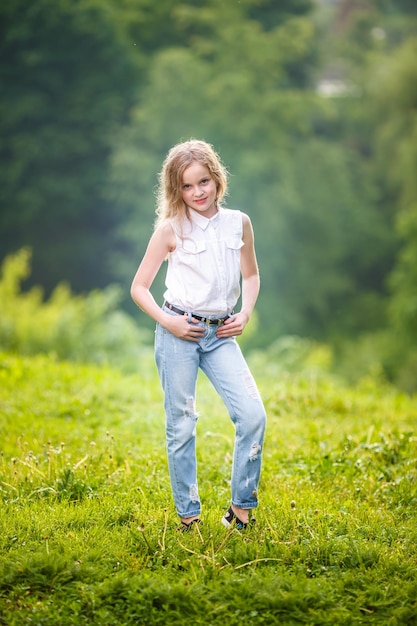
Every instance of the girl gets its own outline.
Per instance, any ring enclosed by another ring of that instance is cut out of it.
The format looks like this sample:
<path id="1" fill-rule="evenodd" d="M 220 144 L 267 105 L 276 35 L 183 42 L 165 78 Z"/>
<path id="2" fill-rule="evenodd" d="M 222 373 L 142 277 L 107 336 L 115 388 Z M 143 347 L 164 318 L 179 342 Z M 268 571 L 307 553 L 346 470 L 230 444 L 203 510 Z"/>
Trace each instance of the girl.
<path id="1" fill-rule="evenodd" d="M 226 527 L 234 526 L 241 530 L 248 526 L 250 510 L 256 507 L 266 415 L 258 390 L 235 338 L 243 332 L 256 303 L 260 281 L 254 246 L 253 230 L 249 217 L 240 211 L 223 208 L 220 203 L 227 190 L 227 171 L 211 145 L 199 140 L 191 140 L 175 146 L 169 151 L 160 174 L 156 226 L 131 287 L 131 295 L 136 304 L 156 321 L 155 358 L 164 394 L 168 464 L 175 505 L 184 531 L 200 521 L 201 507 L 198 491 L 195 438 L 198 415 L 195 408 L 196 382 L 199 367 L 204 371 L 223 400 L 235 427 L 235 439 L 231 486 L 231 505 L 221 521 Z M 150 291 L 154 278 L 166 257 L 168 261 L 163 307 L 158 306 Z M 240 277 L 242 277 L 242 305 L 239 312 L 233 313 L 240 294 Z"/>

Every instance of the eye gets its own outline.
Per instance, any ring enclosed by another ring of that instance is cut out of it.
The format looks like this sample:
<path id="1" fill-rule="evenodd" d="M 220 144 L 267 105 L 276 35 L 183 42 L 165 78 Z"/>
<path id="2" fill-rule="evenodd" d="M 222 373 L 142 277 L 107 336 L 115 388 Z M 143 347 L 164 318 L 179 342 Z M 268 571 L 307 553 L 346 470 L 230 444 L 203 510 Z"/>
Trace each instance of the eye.
<path id="1" fill-rule="evenodd" d="M 209 179 L 207 178 L 204 179 L 200 182 L 203 184 L 207 184 L 209 181 Z"/>

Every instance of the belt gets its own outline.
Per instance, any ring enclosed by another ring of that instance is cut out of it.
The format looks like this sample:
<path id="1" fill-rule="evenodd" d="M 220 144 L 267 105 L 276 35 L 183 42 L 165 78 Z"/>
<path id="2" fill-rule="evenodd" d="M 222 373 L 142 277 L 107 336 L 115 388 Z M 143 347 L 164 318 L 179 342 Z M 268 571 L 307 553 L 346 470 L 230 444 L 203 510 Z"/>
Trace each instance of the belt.
<path id="1" fill-rule="evenodd" d="M 216 319 L 205 317 L 200 316 L 193 313 L 192 312 L 191 316 L 200 321 L 209 325 L 222 325 L 231 315 L 226 315 L 225 317 Z M 187 314 L 187 312 L 178 308 L 165 300 L 164 306 L 176 313 L 182 315 Z"/>

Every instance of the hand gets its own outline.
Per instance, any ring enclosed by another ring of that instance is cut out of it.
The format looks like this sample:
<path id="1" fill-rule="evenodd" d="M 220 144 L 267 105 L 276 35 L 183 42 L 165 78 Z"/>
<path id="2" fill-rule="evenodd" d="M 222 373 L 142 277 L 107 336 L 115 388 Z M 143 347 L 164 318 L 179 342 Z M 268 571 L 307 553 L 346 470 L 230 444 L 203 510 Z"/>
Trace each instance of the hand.
<path id="1" fill-rule="evenodd" d="M 167 321 L 164 325 L 173 335 L 181 339 L 189 341 L 199 342 L 205 332 L 205 328 L 197 325 L 198 320 L 192 317 L 191 319 L 193 323 L 189 323 L 188 314 L 184 314 L 183 316 L 174 316 L 167 314 Z"/>
<path id="2" fill-rule="evenodd" d="M 243 332 L 249 320 L 248 316 L 244 313 L 240 312 L 227 319 L 222 326 L 220 326 L 216 333 L 218 338 L 222 338 L 241 335 Z"/>

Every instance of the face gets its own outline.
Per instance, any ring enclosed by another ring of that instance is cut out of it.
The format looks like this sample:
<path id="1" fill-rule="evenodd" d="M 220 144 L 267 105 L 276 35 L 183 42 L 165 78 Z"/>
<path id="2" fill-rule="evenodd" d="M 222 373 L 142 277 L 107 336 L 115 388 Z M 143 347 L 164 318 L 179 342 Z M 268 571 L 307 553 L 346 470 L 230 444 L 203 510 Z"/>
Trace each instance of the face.
<path id="1" fill-rule="evenodd" d="M 194 162 L 186 168 L 183 175 L 181 192 L 183 200 L 188 207 L 202 214 L 208 218 L 213 217 L 217 212 L 216 198 L 217 192 L 216 184 L 210 173 L 209 169 L 204 165 L 198 162 Z"/>

